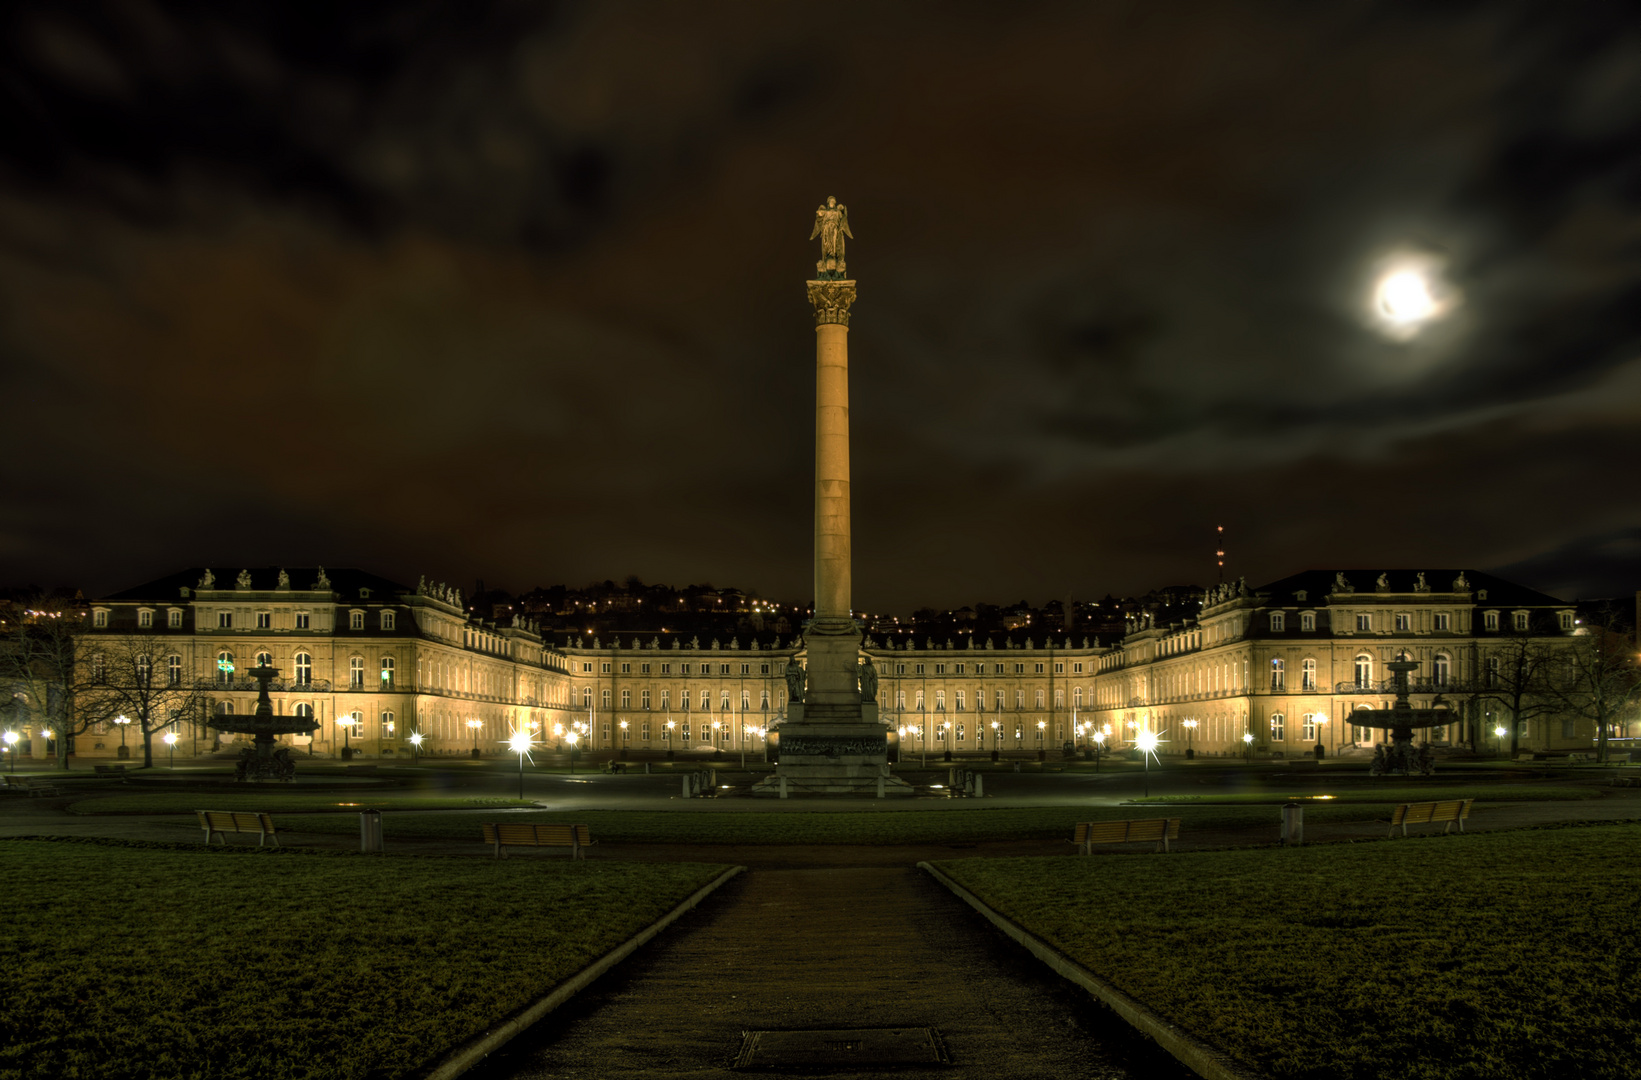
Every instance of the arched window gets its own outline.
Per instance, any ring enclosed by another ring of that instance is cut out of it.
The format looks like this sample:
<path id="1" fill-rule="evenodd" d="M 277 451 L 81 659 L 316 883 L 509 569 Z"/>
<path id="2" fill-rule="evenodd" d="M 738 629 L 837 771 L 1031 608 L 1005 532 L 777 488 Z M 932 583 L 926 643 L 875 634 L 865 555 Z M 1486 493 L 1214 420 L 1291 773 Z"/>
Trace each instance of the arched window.
<path id="1" fill-rule="evenodd" d="M 1272 691 L 1279 692 L 1285 690 L 1285 662 L 1282 658 L 1271 659 L 1270 679 Z"/>
<path id="2" fill-rule="evenodd" d="M 945 697 L 945 692 L 943 689 L 935 690 L 935 712 L 941 712 L 945 711 L 946 702 Z"/>
<path id="3" fill-rule="evenodd" d="M 293 711 L 296 717 L 303 719 L 311 720 L 314 714 L 314 710 L 311 704 L 305 702 L 296 704 Z"/>
<path id="4" fill-rule="evenodd" d="M 395 730 L 395 716 L 392 710 L 383 710 L 380 715 L 381 731 L 384 735 L 392 735 Z"/>
<path id="5" fill-rule="evenodd" d="M 1307 658 L 1302 661 L 1301 673 L 1302 677 L 1302 691 L 1313 693 L 1316 689 L 1316 659 Z"/>
<path id="6" fill-rule="evenodd" d="M 1355 677 L 1355 686 L 1364 689 L 1371 687 L 1373 682 L 1373 662 L 1371 657 L 1366 653 L 1356 655 L 1354 663 Z"/>
<path id="7" fill-rule="evenodd" d="M 1302 728 L 1302 739 L 1306 742 L 1310 742 L 1316 740 L 1316 714 L 1312 713 L 1308 713 L 1303 715 Z"/>
<path id="8" fill-rule="evenodd" d="M 1270 718 L 1271 738 L 1273 742 L 1280 742 L 1284 741 L 1285 720 L 1283 713 L 1273 713 Z"/>
<path id="9" fill-rule="evenodd" d="M 220 685 L 232 685 L 234 674 L 233 654 L 228 651 L 220 651 L 217 656 L 217 680 Z"/>
<path id="10" fill-rule="evenodd" d="M 272 663 L 271 654 L 265 651 L 261 651 L 256 654 L 255 659 L 256 666 L 261 667 L 270 667 Z"/>
<path id="11" fill-rule="evenodd" d="M 1450 680 L 1451 666 L 1450 656 L 1438 652 L 1433 660 L 1433 681 L 1436 686 L 1441 687 L 1447 686 Z"/>
<path id="12" fill-rule="evenodd" d="M 144 653 L 136 657 L 136 673 L 139 686 L 148 686 L 152 678 L 152 658 Z"/>
<path id="13" fill-rule="evenodd" d="M 1490 689 L 1498 687 L 1500 679 L 1500 661 L 1498 657 L 1489 657 L 1486 662 L 1486 686 Z"/>
<path id="14" fill-rule="evenodd" d="M 297 685 L 304 686 L 312 685 L 312 660 L 311 655 L 305 652 L 297 652 L 294 658 L 294 665 L 295 681 Z"/>
<path id="15" fill-rule="evenodd" d="M 396 665 L 393 657 L 382 657 L 380 663 L 380 670 L 381 688 L 385 690 L 393 690 L 396 672 Z"/>
<path id="16" fill-rule="evenodd" d="M 215 711 L 218 716 L 227 716 L 234 715 L 234 704 L 230 701 L 221 701 L 217 703 Z"/>
<path id="17" fill-rule="evenodd" d="M 362 689 L 364 685 L 364 663 L 362 657 L 350 657 L 349 666 L 350 677 L 349 683 L 350 689 Z"/>
<path id="18" fill-rule="evenodd" d="M 1034 706 L 1036 710 L 1042 710 L 1044 707 L 1044 689 L 1036 689 L 1034 697 Z"/>

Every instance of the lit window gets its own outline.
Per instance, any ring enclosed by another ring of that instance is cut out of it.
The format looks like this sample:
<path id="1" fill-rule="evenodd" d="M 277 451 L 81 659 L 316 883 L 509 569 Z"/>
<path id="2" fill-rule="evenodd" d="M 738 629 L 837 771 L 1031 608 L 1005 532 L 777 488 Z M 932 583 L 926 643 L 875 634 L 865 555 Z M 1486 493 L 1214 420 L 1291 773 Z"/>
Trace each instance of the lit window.
<path id="1" fill-rule="evenodd" d="M 1273 742 L 1280 742 L 1284 741 L 1284 716 L 1280 713 L 1275 713 L 1270 717 L 1271 738 Z"/>
<path id="2" fill-rule="evenodd" d="M 1034 696 L 1034 706 L 1036 710 L 1042 710 L 1044 707 L 1044 691 L 1041 689 L 1036 689 Z"/>
<path id="3" fill-rule="evenodd" d="M 381 688 L 386 689 L 392 689 L 394 684 L 396 664 L 392 657 L 382 657 L 380 663 L 380 672 Z"/>
<path id="4" fill-rule="evenodd" d="M 1316 740 L 1316 714 L 1308 714 L 1303 715 L 1302 724 L 1302 737 L 1303 741 L 1310 742 Z"/>
<path id="5" fill-rule="evenodd" d="M 955 709 L 960 712 L 965 710 L 966 706 L 966 692 L 963 690 L 957 690 L 955 693 Z"/>
<path id="6" fill-rule="evenodd" d="M 1355 684 L 1357 688 L 1362 689 L 1371 688 L 1373 679 L 1373 660 L 1366 654 L 1358 654 L 1354 660 Z"/>
<path id="7" fill-rule="evenodd" d="M 1280 692 L 1285 690 L 1285 661 L 1281 659 L 1273 659 L 1271 662 L 1270 685 L 1272 692 Z"/>
<path id="8" fill-rule="evenodd" d="M 217 664 L 218 684 L 223 685 L 232 685 L 234 674 L 233 654 L 224 650 L 217 655 Z"/>
<path id="9" fill-rule="evenodd" d="M 1316 660 L 1308 658 L 1302 661 L 1302 691 L 1309 692 L 1316 691 Z"/>

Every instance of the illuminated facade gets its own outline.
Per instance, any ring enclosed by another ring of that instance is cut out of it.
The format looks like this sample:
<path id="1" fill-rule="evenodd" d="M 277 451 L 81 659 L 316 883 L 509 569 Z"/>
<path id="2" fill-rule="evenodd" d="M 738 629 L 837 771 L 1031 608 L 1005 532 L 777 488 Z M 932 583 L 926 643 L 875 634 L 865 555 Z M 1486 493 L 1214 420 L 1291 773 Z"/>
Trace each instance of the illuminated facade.
<path id="1" fill-rule="evenodd" d="M 1433 733 L 1435 740 L 1469 741 L 1471 724 L 1489 733 L 1500 720 L 1498 654 L 1512 639 L 1565 640 L 1579 632 L 1570 604 L 1475 571 L 1311 571 L 1253 590 L 1229 585 L 1205 593 L 1198 617 L 1176 626 L 1136 625 L 1114 645 L 1018 632 L 997 640 L 867 640 L 863 652 L 877 667 L 880 716 L 900 737 L 901 755 L 1059 752 L 1101 733 L 1108 748 L 1124 748 L 1141 731 L 1159 732 L 1167 753 L 1300 755 L 1321 744 L 1330 754 L 1384 740 L 1371 718 L 1393 700 L 1384 664 L 1403 652 L 1423 665 L 1414 678 L 1413 705 L 1429 708 L 1439 695 L 1454 711 L 1454 723 Z M 291 740 L 326 757 L 348 744 L 367 754 L 409 754 L 411 734 L 421 734 L 424 754 L 499 753 L 510 731 L 530 725 L 552 745 L 574 730 L 593 751 L 673 752 L 680 757 L 763 752 L 763 734 L 785 714 L 787 664 L 805 654 L 793 642 L 769 635 L 705 643 L 671 634 L 549 643 L 523 618 L 506 627 L 468 615 L 455 592 L 425 583 L 413 589 L 358 570 L 222 571 L 192 569 L 92 603 L 84 648 L 95 650 L 98 636 L 152 638 L 155 670 L 206 686 L 210 710 L 248 712 L 254 706 L 255 684 L 242 673 L 264 659 L 282 673 L 272 688 L 276 712 L 310 715 L 321 725 L 313 737 Z M 1586 749 L 1594 733 L 1558 719 L 1523 733 L 1522 745 L 1537 749 Z M 76 754 L 113 754 L 110 732 L 94 732 L 77 740 Z"/>

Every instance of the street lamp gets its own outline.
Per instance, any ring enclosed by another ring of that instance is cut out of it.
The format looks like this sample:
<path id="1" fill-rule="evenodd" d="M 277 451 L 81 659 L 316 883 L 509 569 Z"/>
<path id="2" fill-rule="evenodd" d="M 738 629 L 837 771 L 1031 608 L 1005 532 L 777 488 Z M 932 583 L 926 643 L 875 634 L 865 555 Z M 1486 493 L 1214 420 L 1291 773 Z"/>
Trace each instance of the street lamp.
<path id="1" fill-rule="evenodd" d="M 621 757 L 624 762 L 627 758 L 628 742 L 628 721 L 622 719 L 618 725 L 621 731 L 622 743 L 622 750 Z"/>
<path id="2" fill-rule="evenodd" d="M 419 731 L 412 733 L 409 737 L 409 741 L 413 748 L 413 763 L 419 763 L 419 752 L 423 742 L 423 736 Z"/>
<path id="3" fill-rule="evenodd" d="M 169 754 L 169 767 L 170 771 L 174 772 L 174 753 L 175 745 L 178 740 L 178 735 L 173 731 L 165 733 L 162 741 L 167 745 Z"/>
<path id="4" fill-rule="evenodd" d="M 121 735 L 121 743 L 117 755 L 118 759 L 123 760 L 129 758 L 129 752 L 126 741 L 126 733 L 127 727 L 131 722 L 129 718 L 122 714 L 116 717 L 114 722 L 118 725 Z"/>
<path id="5" fill-rule="evenodd" d="M 1039 744 L 1043 742 L 1043 733 L 1046 728 L 1046 721 L 1040 720 L 1037 723 L 1039 735 L 1037 740 Z M 1043 760 L 1046 756 L 1046 752 L 1045 748 L 1039 745 L 1039 761 Z"/>
<path id="6" fill-rule="evenodd" d="M 15 730 L 6 730 L 1 738 L 6 745 L 6 751 L 9 755 L 11 772 L 15 774 L 16 746 L 21 737 Z"/>
<path id="7" fill-rule="evenodd" d="M 1251 732 L 1245 732 L 1242 737 L 1245 747 L 1245 758 L 1251 763 L 1251 750 L 1254 737 Z"/>
<path id="8" fill-rule="evenodd" d="M 665 727 L 665 739 L 667 759 L 671 761 L 674 755 L 673 744 L 673 733 L 676 727 L 676 722 L 669 718 L 666 722 Z"/>
<path id="9" fill-rule="evenodd" d="M 519 800 L 524 800 L 524 762 L 533 743 L 530 732 L 526 727 L 514 731 L 507 742 L 510 748 L 519 755 Z"/>
<path id="10" fill-rule="evenodd" d="M 343 761 L 351 760 L 352 753 L 349 739 L 351 731 L 356 724 L 360 723 L 361 718 L 357 712 L 337 719 L 337 724 L 342 727 L 344 734 L 344 746 L 342 752 Z"/>
<path id="11" fill-rule="evenodd" d="M 570 773 L 574 776 L 577 749 L 577 745 L 579 738 L 579 733 L 572 731 L 566 735 L 566 740 L 570 746 L 569 761 L 570 759 Z"/>
<path id="12" fill-rule="evenodd" d="M 480 758 L 481 754 L 478 743 L 479 732 L 483 725 L 483 721 L 477 718 L 470 718 L 466 721 L 466 725 L 473 731 L 474 744 L 471 753 L 471 757 L 475 759 Z"/>
<path id="13" fill-rule="evenodd" d="M 1502 757 L 1502 740 L 1508 734 L 1508 730 L 1504 725 L 1499 725 L 1493 730 L 1497 740 L 1498 752 Z"/>
<path id="14" fill-rule="evenodd" d="M 1198 720 L 1192 718 L 1182 721 L 1182 725 L 1187 731 L 1187 750 L 1186 757 L 1189 760 L 1194 758 L 1194 750 L 1192 745 L 1194 732 L 1197 728 L 1199 724 Z"/>
<path id="15" fill-rule="evenodd" d="M 998 721 L 994 720 L 989 723 L 994 735 L 994 743 L 992 753 L 992 760 L 997 762 L 1000 752 L 1000 744 L 1001 738 L 1000 725 Z"/>
<path id="16" fill-rule="evenodd" d="M 1092 738 L 1095 744 L 1094 752 L 1094 756 L 1096 767 L 1096 774 L 1100 769 L 1100 762 L 1105 748 L 1106 734 L 1102 731 L 1093 733 Z"/>
<path id="17" fill-rule="evenodd" d="M 1149 797 L 1149 762 L 1155 755 L 1155 751 L 1159 741 L 1158 734 L 1146 730 L 1139 733 L 1136 739 L 1136 747 L 1141 750 L 1145 773 L 1145 796 Z"/>

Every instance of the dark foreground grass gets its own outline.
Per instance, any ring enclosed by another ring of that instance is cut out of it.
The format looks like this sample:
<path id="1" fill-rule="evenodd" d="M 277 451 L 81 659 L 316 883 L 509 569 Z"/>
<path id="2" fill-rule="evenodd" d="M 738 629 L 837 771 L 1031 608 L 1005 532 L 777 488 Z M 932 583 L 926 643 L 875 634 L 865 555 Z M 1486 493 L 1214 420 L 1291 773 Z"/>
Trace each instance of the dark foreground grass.
<path id="1" fill-rule="evenodd" d="M 941 863 L 939 868 L 998 910 L 1170 1020 L 1276 1080 L 1561 1080 L 1641 1077 L 1641 973 L 1637 969 L 1641 826 L 1626 823 L 1321 847 L 1204 852 L 1157 858 L 963 860 Z"/>
<path id="2" fill-rule="evenodd" d="M 1276 840 L 1280 813 L 1274 807 L 1196 806 L 1174 808 L 1094 807 L 971 808 L 960 805 L 915 811 L 826 812 L 681 810 L 675 811 L 565 811 L 511 812 L 495 820 L 588 824 L 597 840 L 641 843 L 763 845 L 842 844 L 856 845 L 939 844 L 988 841 L 1069 839 L 1075 822 L 1154 816 L 1181 816 L 1183 830 L 1268 826 Z M 383 830 L 388 838 L 479 839 L 483 814 L 384 815 Z M 280 829 L 301 832 L 353 833 L 358 823 L 331 815 L 291 815 L 275 819 Z M 1390 814 L 1388 806 L 1308 806 L 1306 820 L 1317 823 L 1373 820 Z"/>
<path id="3" fill-rule="evenodd" d="M 378 810 L 444 810 L 535 806 L 533 801 L 502 798 L 376 794 L 359 791 L 327 793 L 221 793 L 165 792 L 126 794 L 84 799 L 70 804 L 66 809 L 75 814 L 187 813 L 202 809 L 230 811 L 261 811 L 271 813 Z"/>
<path id="4" fill-rule="evenodd" d="M 42 841 L 0 841 L 0 857 L 17 913 L 0 940 L 0 1078 L 255 1078 L 401 1078 L 525 1005 L 659 917 L 725 868 L 705 865 L 527 860 L 406 859 Z"/>

